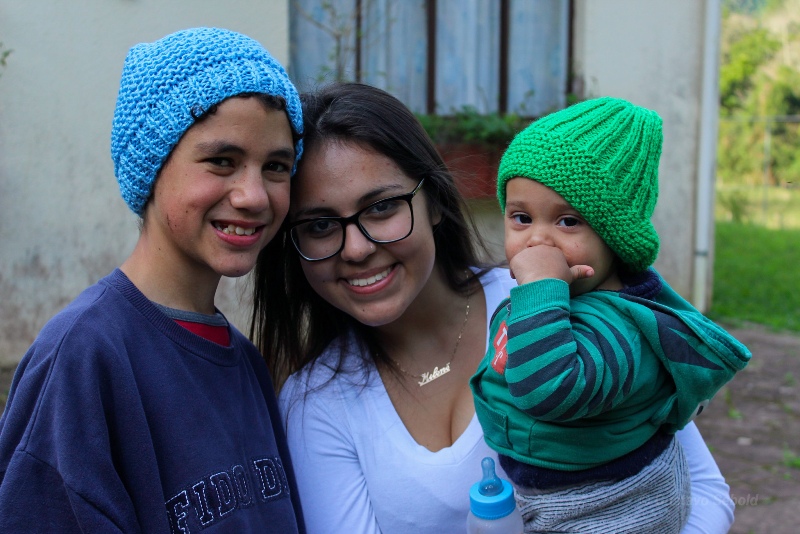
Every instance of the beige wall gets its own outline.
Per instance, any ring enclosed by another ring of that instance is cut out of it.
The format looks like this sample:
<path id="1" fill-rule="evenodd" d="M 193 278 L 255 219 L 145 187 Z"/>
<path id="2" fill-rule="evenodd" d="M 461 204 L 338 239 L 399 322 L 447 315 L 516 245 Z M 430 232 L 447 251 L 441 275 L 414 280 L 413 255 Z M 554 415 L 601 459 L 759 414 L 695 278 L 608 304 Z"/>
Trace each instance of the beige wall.
<path id="1" fill-rule="evenodd" d="M 242 32 L 260 41 L 284 66 L 288 60 L 288 2 L 282 0 L 83 0 L 0 0 L 0 41 L 13 50 L 6 68 L 0 72 L 0 339 L 0 366 L 17 363 L 43 324 L 78 293 L 121 263 L 132 249 L 138 234 L 137 221 L 120 197 L 110 156 L 110 129 L 122 65 L 129 47 L 139 42 L 152 41 L 176 30 L 197 26 L 216 26 Z M 245 327 L 234 284 L 226 280 L 217 302 L 240 328 Z"/>
<path id="2" fill-rule="evenodd" d="M 705 308 L 708 292 L 702 282 L 710 280 L 710 262 L 696 261 L 696 256 L 707 259 L 713 240 L 712 198 L 708 197 L 708 184 L 713 182 L 716 122 L 702 117 L 716 117 L 717 109 L 716 92 L 718 37 L 713 34 L 715 20 L 707 20 L 706 11 L 719 15 L 719 0 L 574 0 L 573 55 L 573 73 L 582 97 L 616 96 L 657 111 L 664 120 L 664 146 L 659 173 L 660 195 L 654 221 L 661 238 L 661 250 L 655 266 L 678 292 L 701 308 Z M 489 239 L 496 245 L 503 237 L 496 203 L 481 203 L 475 205 L 482 227 L 490 231 Z M 714 140 L 709 148 L 708 136 Z"/>
<path id="3" fill-rule="evenodd" d="M 659 172 L 660 196 L 654 219 L 662 244 L 656 267 L 677 291 L 687 298 L 692 297 L 695 272 L 694 261 L 697 229 L 703 226 L 700 219 L 712 217 L 710 206 L 698 209 L 698 196 L 709 174 L 699 175 L 703 128 L 716 128 L 716 123 L 708 125 L 701 122 L 704 107 L 713 106 L 716 115 L 717 98 L 703 103 L 704 68 L 713 69 L 716 81 L 718 39 L 712 42 L 714 63 L 706 66 L 706 32 L 710 31 L 706 19 L 708 4 L 719 3 L 714 0 L 576 0 L 574 55 L 574 71 L 583 79 L 586 96 L 615 95 L 657 111 L 664 119 L 664 148 Z"/>

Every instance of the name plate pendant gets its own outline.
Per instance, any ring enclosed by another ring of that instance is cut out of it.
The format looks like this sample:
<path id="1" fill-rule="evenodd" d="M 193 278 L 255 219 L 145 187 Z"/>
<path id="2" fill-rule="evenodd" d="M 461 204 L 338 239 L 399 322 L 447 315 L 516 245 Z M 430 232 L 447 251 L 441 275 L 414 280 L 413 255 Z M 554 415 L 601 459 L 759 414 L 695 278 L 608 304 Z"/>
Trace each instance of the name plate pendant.
<path id="1" fill-rule="evenodd" d="M 433 371 L 424 373 L 420 376 L 422 380 L 418 382 L 420 387 L 430 383 L 435 380 L 444 375 L 450 372 L 450 362 L 449 362 L 440 369 L 439 367 L 435 367 Z"/>

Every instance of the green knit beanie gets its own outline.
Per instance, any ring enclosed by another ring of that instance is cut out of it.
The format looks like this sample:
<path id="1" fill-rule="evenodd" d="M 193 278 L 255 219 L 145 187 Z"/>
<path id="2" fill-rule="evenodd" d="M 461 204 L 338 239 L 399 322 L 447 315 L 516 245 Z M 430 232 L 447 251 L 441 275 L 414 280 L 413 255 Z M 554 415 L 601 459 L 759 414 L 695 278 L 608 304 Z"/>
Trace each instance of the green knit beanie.
<path id="1" fill-rule="evenodd" d="M 659 247 L 659 239 L 651 220 L 658 196 L 658 168 L 662 145 L 662 121 L 657 113 L 616 98 L 604 97 L 583 102 L 538 119 L 515 137 L 503 155 L 499 166 L 497 192 L 501 209 L 505 209 L 507 180 L 517 177 L 530 178 L 554 190 L 576 209 L 627 267 L 635 273 L 644 270 L 655 261 Z"/>

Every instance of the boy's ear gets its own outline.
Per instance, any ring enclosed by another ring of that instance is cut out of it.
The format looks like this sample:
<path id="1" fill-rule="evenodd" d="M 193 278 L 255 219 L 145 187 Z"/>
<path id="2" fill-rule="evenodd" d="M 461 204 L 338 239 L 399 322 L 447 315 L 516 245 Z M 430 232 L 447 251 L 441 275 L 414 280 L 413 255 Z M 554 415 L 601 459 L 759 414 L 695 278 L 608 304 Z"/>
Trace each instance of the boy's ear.
<path id="1" fill-rule="evenodd" d="M 144 231 L 147 225 L 148 215 L 149 209 L 152 203 L 152 195 L 148 199 L 145 204 L 142 208 L 141 213 L 139 216 L 137 223 L 140 234 Z"/>
<path id="2" fill-rule="evenodd" d="M 146 227 L 146 225 L 148 218 L 148 214 L 152 205 L 154 201 L 156 189 L 159 183 L 160 169 L 158 174 L 157 174 L 150 191 L 150 194 L 142 208 L 139 217 L 139 225 L 141 231 Z"/>

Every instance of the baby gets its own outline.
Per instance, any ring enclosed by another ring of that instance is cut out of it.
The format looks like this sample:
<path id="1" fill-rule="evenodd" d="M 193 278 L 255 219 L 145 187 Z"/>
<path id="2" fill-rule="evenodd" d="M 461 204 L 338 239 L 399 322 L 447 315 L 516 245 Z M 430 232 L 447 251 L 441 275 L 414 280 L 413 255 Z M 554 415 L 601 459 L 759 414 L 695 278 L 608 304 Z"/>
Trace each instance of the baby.
<path id="1" fill-rule="evenodd" d="M 651 268 L 659 248 L 659 238 L 650 220 L 658 194 L 657 172 L 662 146 L 662 121 L 656 113 L 616 98 L 599 98 L 581 103 L 539 119 L 517 135 L 502 157 L 498 178 L 498 198 L 504 213 L 506 257 L 518 285 L 498 308 L 491 322 L 491 347 L 471 381 L 477 413 L 489 445 L 498 452 L 501 464 L 514 485 L 527 532 L 571 531 L 588 532 L 680 532 L 690 510 L 690 484 L 683 451 L 673 435 L 699 413 L 717 391 L 748 363 L 751 354 L 745 347 L 686 302 Z"/>

